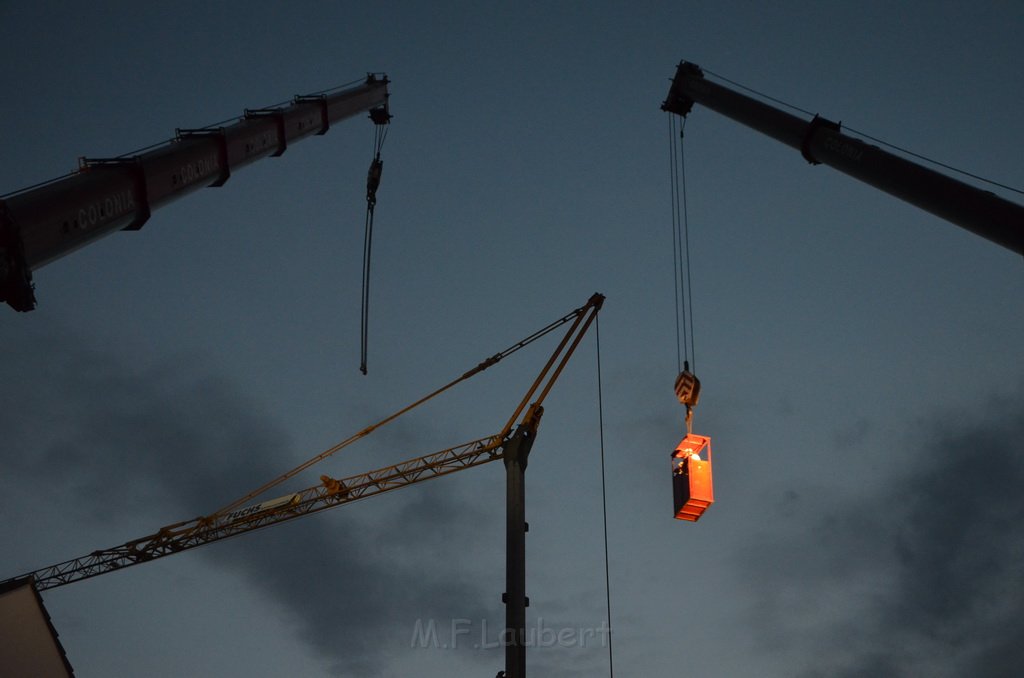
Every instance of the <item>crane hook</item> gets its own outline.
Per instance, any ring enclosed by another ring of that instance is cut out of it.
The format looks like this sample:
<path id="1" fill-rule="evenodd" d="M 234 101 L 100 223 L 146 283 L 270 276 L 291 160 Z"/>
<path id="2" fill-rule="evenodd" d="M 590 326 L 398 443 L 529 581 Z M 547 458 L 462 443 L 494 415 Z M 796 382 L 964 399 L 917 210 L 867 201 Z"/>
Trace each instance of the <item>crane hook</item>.
<path id="1" fill-rule="evenodd" d="M 675 383 L 675 392 L 680 403 L 685 406 L 686 410 L 685 421 L 688 434 L 692 432 L 692 428 L 693 408 L 698 404 L 700 393 L 700 382 L 693 373 L 689 371 L 689 365 L 688 361 L 684 361 L 684 369 L 677 377 Z"/>
<path id="2" fill-rule="evenodd" d="M 366 197 L 369 208 L 372 210 L 376 203 L 376 193 L 380 183 L 383 164 L 379 151 L 376 155 L 369 168 L 367 178 L 367 195 Z"/>

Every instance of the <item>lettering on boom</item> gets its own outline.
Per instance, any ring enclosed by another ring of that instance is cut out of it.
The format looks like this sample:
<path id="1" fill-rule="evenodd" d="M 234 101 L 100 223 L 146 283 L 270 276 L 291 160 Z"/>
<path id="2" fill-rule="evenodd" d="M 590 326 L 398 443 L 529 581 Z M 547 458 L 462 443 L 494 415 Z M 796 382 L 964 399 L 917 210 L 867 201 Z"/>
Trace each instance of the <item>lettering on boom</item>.
<path id="1" fill-rule="evenodd" d="M 301 497 L 298 493 L 288 495 L 236 510 L 225 515 L 223 518 L 224 523 L 232 522 L 246 517 L 280 508 L 294 505 L 300 501 Z"/>
<path id="2" fill-rule="evenodd" d="M 131 191 L 120 191 L 89 204 L 79 209 L 74 224 L 78 230 L 86 230 L 120 217 L 135 210 L 135 201 Z"/>
<path id="3" fill-rule="evenodd" d="M 220 159 L 216 153 L 209 155 L 194 162 L 190 162 L 180 167 L 178 171 L 173 177 L 173 181 L 176 186 L 186 186 L 201 180 L 207 178 L 220 170 Z"/>
<path id="4" fill-rule="evenodd" d="M 264 152 L 271 148 L 276 148 L 277 144 L 277 132 L 263 131 L 249 137 L 244 140 L 244 148 L 246 156 Z"/>
<path id="5" fill-rule="evenodd" d="M 824 137 L 823 144 L 825 149 L 839 155 L 858 162 L 861 160 L 864 154 L 864 149 L 852 143 L 844 141 L 836 136 L 829 135 Z"/>

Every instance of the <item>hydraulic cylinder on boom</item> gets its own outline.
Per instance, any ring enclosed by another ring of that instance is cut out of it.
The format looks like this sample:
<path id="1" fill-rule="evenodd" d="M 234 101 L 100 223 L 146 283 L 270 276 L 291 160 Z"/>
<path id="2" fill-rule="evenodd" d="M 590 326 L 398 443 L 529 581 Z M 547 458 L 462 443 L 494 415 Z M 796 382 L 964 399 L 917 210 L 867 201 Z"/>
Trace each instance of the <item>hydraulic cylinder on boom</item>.
<path id="1" fill-rule="evenodd" d="M 205 186 L 222 186 L 234 170 L 267 156 L 280 156 L 290 144 L 310 135 L 323 135 L 333 123 L 368 110 L 375 123 L 387 119 L 388 77 L 373 73 L 357 86 L 305 96 L 296 96 L 289 105 L 263 109 L 247 109 L 243 117 L 229 126 L 177 130 L 175 138 L 143 153 L 112 158 L 81 158 L 77 172 L 46 184 L 17 192 L 0 200 L 0 299 L 19 311 L 30 311 L 36 306 L 31 272 L 116 230 L 139 230 L 156 208 Z"/>
<path id="2" fill-rule="evenodd" d="M 668 95 L 662 106 L 663 110 L 683 116 L 689 113 L 695 102 L 799 150 L 805 159 L 812 164 L 825 164 L 1018 253 L 1024 255 L 1024 207 L 888 152 L 843 133 L 840 124 L 818 116 L 808 121 L 706 79 L 700 66 L 684 61 L 679 64 Z"/>

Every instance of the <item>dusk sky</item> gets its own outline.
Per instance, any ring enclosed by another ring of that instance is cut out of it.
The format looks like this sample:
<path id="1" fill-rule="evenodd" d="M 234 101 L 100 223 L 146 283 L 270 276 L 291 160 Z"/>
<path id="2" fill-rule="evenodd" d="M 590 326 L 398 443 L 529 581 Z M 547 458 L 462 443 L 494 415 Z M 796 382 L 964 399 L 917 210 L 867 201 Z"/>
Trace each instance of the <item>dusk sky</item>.
<path id="1" fill-rule="evenodd" d="M 677 373 L 668 116 L 659 109 L 680 60 L 943 163 L 1023 190 L 1024 4 L 1014 2 L 278 3 L 0 2 L 0 193 L 74 171 L 79 156 L 113 157 L 243 113 L 380 72 L 389 75 L 392 114 L 376 211 L 367 376 L 358 372 L 365 178 L 373 150 L 373 124 L 362 114 L 157 211 L 140 232 L 114 234 L 34 272 L 38 309 L 25 315 L 0 307 L 0 580 L 153 533 L 162 526 L 207 514 L 436 388 L 602 292 L 600 347 L 614 663 L 619 676 L 858 677 L 1010 677 L 1024 662 L 1024 262 L 1020 256 L 824 166 L 810 166 L 798 152 L 697 105 L 687 119 L 685 143 L 696 371 L 704 386 L 693 431 L 713 438 L 716 502 L 697 524 L 673 520 L 669 454 L 686 431 L 672 387 Z M 497 462 L 275 527 L 42 593 L 77 676 L 492 676 L 503 667 L 504 469 Z M 540 641 L 526 659 L 531 676 L 600 676 L 608 673 L 596 333 L 592 330 L 549 397 L 527 471 L 527 622 Z M 556 343 L 549 337 L 314 468 L 269 497 L 436 451 L 499 431 Z M 439 642 L 417 642 L 417 630 L 433 622 Z M 1021 192 L 980 185 L 1019 204 Z"/>

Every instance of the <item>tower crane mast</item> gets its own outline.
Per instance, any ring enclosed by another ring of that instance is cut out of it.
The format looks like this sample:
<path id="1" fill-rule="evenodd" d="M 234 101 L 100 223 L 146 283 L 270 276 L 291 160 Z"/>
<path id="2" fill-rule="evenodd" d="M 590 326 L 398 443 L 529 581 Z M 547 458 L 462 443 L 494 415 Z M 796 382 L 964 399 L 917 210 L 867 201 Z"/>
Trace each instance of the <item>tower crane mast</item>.
<path id="1" fill-rule="evenodd" d="M 508 496 L 508 543 L 517 545 L 508 555 L 510 576 L 506 582 L 507 626 L 512 634 L 507 651 L 508 678 L 520 678 L 525 675 L 525 528 L 523 487 L 526 461 L 543 413 L 543 403 L 603 305 L 604 295 L 594 294 L 585 304 L 475 366 L 445 386 L 330 449 L 213 514 L 164 526 L 154 533 L 8 579 L 0 585 L 30 577 L 38 591 L 55 588 L 326 510 L 501 459 L 505 461 L 508 486 L 517 490 Z M 322 475 L 320 484 L 269 500 L 240 506 L 308 467 L 454 385 L 494 365 L 506 357 L 568 323 L 568 329 L 500 432 L 386 467 L 338 479 Z"/>
<path id="2" fill-rule="evenodd" d="M 282 155 L 289 145 L 311 135 L 324 135 L 332 124 L 367 110 L 375 124 L 386 124 L 391 117 L 387 108 L 389 79 L 384 74 L 369 74 L 363 83 L 335 91 L 295 97 L 290 104 L 273 108 L 247 109 L 241 119 L 228 126 L 177 130 L 174 139 L 139 154 L 105 158 L 80 158 L 78 171 L 56 180 L 12 194 L 0 201 L 0 299 L 19 312 L 36 308 L 32 271 L 118 230 L 139 230 L 150 217 L 153 210 L 204 186 L 221 187 L 235 170 L 263 158 Z"/>
<path id="3" fill-rule="evenodd" d="M 190 549 L 452 473 L 502 459 L 506 470 L 506 590 L 502 597 L 506 607 L 505 636 L 505 678 L 526 678 L 526 625 L 526 568 L 525 469 L 543 412 L 543 403 L 602 307 L 605 296 L 595 293 L 584 305 L 484 361 L 445 386 L 335 446 L 231 504 L 207 516 L 168 525 L 155 533 L 2 581 L 0 586 L 28 579 L 39 590 L 50 589 Z M 397 464 L 342 479 L 321 475 L 319 485 L 243 507 L 245 503 L 429 399 L 485 369 L 565 324 L 570 324 L 559 343 L 499 433 Z"/>

